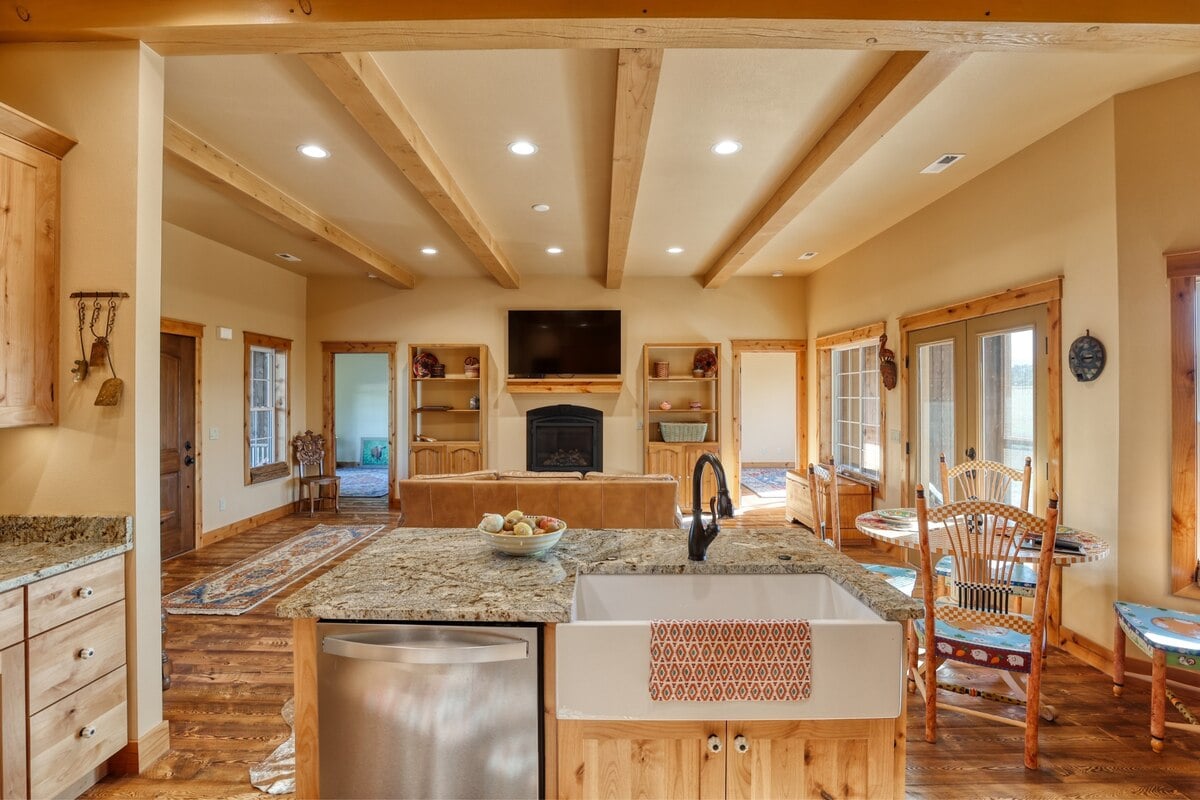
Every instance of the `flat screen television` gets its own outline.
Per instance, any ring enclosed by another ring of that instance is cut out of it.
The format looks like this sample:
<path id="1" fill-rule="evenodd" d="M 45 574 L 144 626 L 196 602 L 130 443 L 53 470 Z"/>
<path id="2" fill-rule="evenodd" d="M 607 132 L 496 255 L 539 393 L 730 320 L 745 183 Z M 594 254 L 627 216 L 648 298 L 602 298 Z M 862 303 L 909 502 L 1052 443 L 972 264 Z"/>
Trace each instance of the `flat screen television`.
<path id="1" fill-rule="evenodd" d="M 508 310 L 507 373 L 511 378 L 537 378 L 594 375 L 620 375 L 622 364 L 620 310 Z"/>

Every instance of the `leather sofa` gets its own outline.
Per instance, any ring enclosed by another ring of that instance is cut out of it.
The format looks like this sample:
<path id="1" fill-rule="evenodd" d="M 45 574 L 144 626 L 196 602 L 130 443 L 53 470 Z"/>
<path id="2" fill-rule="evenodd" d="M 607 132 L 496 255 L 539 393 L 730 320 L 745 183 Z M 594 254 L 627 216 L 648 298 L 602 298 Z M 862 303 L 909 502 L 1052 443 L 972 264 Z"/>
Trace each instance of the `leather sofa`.
<path id="1" fill-rule="evenodd" d="M 399 481 L 402 527 L 475 527 L 486 512 L 505 513 L 515 508 L 534 515 L 551 515 L 564 520 L 572 528 L 652 529 L 680 527 L 679 511 L 676 503 L 677 485 L 674 479 L 641 479 L 631 476 L 604 480 L 507 478 L 491 479 L 403 479 Z"/>

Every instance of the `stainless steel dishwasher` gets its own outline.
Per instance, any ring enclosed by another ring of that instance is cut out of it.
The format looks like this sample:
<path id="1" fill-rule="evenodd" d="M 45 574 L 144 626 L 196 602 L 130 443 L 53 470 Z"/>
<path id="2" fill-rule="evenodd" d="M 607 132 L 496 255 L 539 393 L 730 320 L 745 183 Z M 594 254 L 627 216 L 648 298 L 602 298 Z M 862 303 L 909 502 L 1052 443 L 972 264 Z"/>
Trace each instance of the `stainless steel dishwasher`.
<path id="1" fill-rule="evenodd" d="M 539 630 L 536 626 L 459 626 L 455 625 L 319 623 L 317 627 L 321 650 L 318 661 L 319 765 L 322 798 L 533 798 L 541 796 L 541 706 Z"/>

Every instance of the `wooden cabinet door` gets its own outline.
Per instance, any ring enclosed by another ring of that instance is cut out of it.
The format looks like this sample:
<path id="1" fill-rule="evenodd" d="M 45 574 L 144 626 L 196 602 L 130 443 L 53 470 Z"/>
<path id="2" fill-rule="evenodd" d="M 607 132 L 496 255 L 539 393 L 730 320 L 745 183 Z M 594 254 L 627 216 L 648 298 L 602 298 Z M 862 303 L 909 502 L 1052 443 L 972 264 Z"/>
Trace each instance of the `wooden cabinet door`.
<path id="1" fill-rule="evenodd" d="M 645 472 L 649 474 L 666 474 L 671 475 L 676 479 L 678 486 L 677 501 L 681 508 L 687 508 L 690 501 L 690 482 L 686 484 L 686 492 L 683 476 L 683 445 L 656 444 L 647 448 L 646 455 Z"/>
<path id="2" fill-rule="evenodd" d="M 0 652 L 0 789 L 4 798 L 27 798 L 26 695 L 26 647 L 23 641 Z"/>
<path id="3" fill-rule="evenodd" d="M 898 787 L 902 790 L 902 773 L 897 784 L 897 761 L 893 739 L 896 724 L 891 720 L 840 720 L 764 721 L 729 721 L 726 746 L 728 761 L 726 795 L 731 800 L 758 798 L 866 797 L 873 798 L 893 798 Z"/>
<path id="4" fill-rule="evenodd" d="M 693 501 L 691 484 L 693 472 L 697 461 L 707 451 L 718 455 L 718 445 L 714 443 L 687 444 L 684 449 L 684 459 L 683 468 L 685 477 L 687 505 L 690 508 Z M 717 495 L 717 483 L 714 471 L 708 467 L 705 467 L 701 484 L 701 499 L 703 507 L 707 511 L 709 499 Z"/>
<path id="5" fill-rule="evenodd" d="M 410 466 L 409 475 L 413 476 L 444 473 L 443 457 L 445 452 L 445 444 L 411 443 L 410 448 Z"/>
<path id="6" fill-rule="evenodd" d="M 480 446 L 475 444 L 466 445 L 447 445 L 445 464 L 447 472 L 456 473 L 463 473 L 481 470 Z"/>
<path id="7" fill-rule="evenodd" d="M 11 427 L 54 424 L 58 420 L 54 382 L 58 356 L 58 159 L 19 141 L 0 136 L 0 294 L 4 298 L 0 308 L 0 427 Z"/>
<path id="8" fill-rule="evenodd" d="M 591 800 L 601 798 L 725 798 L 726 747 L 724 722 L 635 722 L 558 720 L 558 796 L 564 800 Z M 710 745 L 710 737 L 715 737 L 716 753 Z"/>

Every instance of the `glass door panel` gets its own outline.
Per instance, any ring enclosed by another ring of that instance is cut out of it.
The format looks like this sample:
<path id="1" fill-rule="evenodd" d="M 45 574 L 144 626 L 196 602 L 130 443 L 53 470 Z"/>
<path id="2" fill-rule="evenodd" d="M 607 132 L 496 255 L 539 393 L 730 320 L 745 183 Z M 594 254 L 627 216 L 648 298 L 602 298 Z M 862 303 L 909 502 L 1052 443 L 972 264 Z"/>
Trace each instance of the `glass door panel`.
<path id="1" fill-rule="evenodd" d="M 1033 459 L 1036 411 L 1033 354 L 1034 329 L 1031 327 L 980 336 L 978 444 L 979 458 L 999 462 L 1018 469 L 1023 468 L 1026 457 Z M 1008 502 L 1013 505 L 1020 505 L 1020 488 L 1014 484 L 1010 489 Z"/>
<path id="2" fill-rule="evenodd" d="M 926 496 L 932 505 L 940 505 L 943 501 L 940 484 L 939 458 L 942 453 L 954 454 L 956 445 L 956 414 L 958 406 L 956 399 L 955 366 L 956 342 L 952 339 L 917 346 L 917 395 L 916 410 L 919 420 L 916 452 L 917 482 L 926 488 Z"/>

